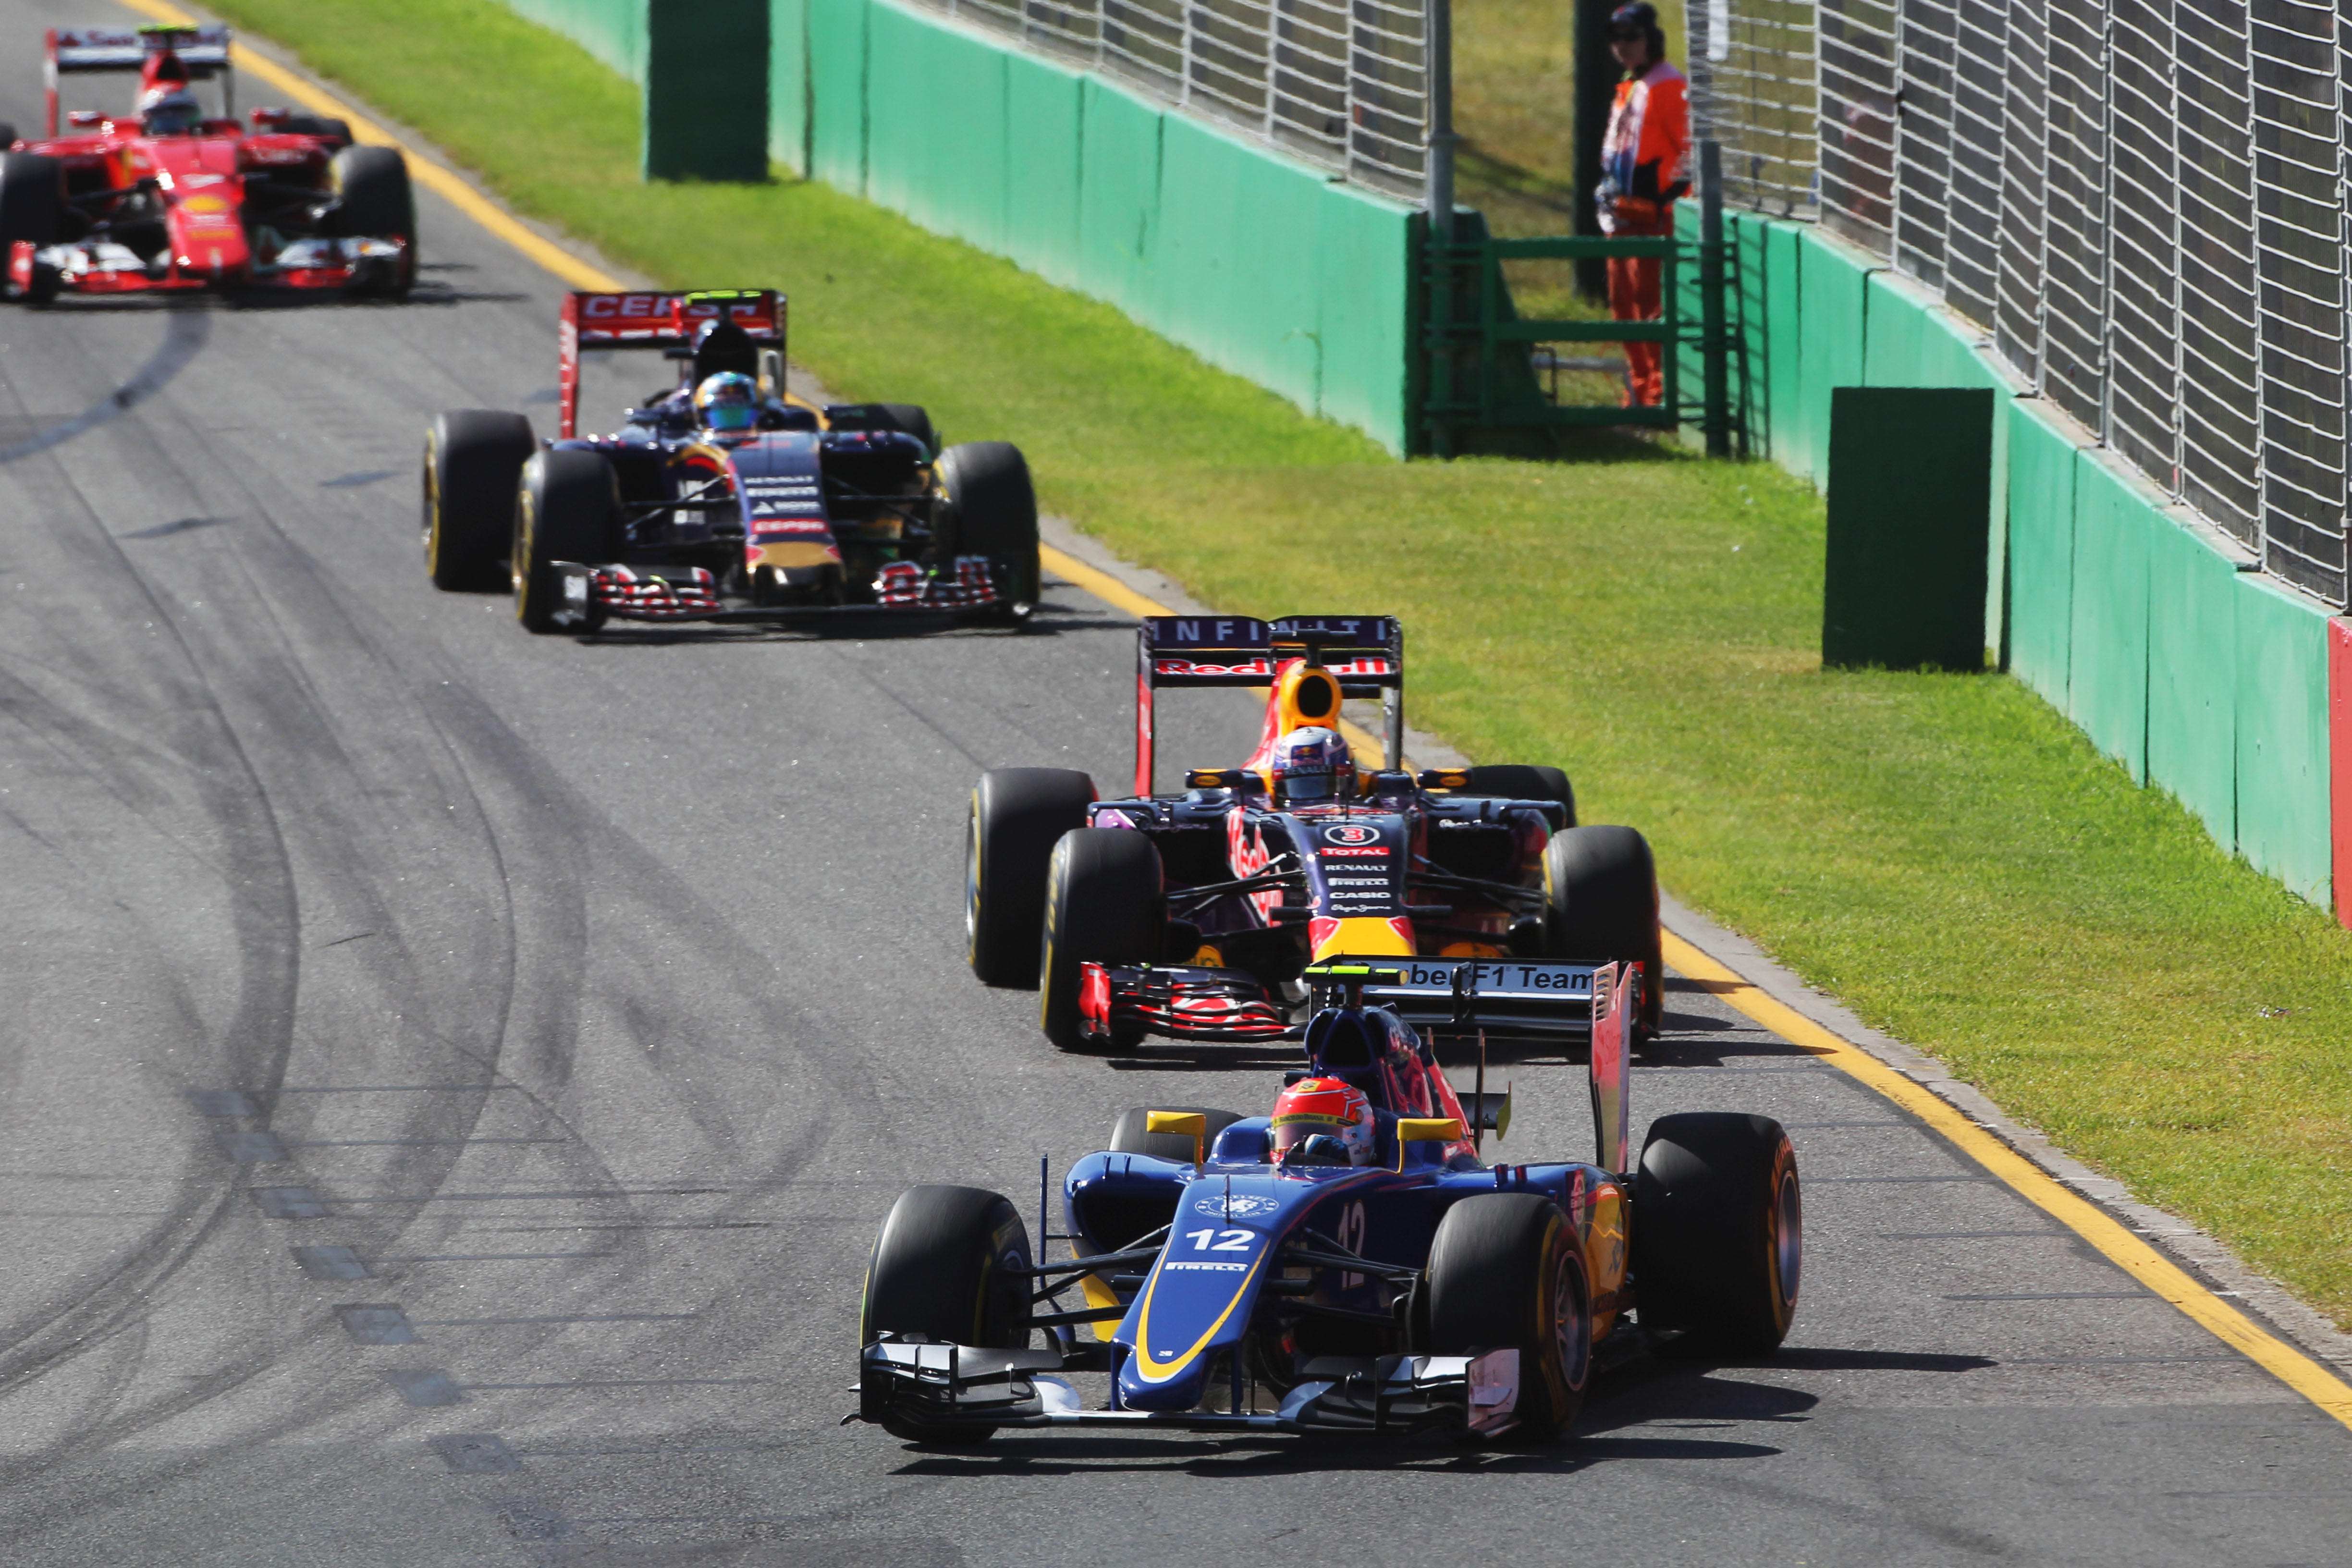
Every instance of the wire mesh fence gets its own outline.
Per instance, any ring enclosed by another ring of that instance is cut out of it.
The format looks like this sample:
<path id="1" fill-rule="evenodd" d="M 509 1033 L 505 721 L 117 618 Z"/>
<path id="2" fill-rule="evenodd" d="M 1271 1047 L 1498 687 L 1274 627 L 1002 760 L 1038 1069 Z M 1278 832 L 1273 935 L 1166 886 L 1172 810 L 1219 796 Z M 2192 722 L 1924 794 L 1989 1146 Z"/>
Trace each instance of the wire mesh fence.
<path id="1" fill-rule="evenodd" d="M 1691 0 L 1696 132 L 1725 143 L 1728 199 L 1780 216 L 1811 217 L 1941 294 L 2024 383 L 2093 431 L 2173 498 L 2260 552 L 2264 567 L 2337 605 L 2346 604 L 2351 298 L 2347 283 L 2347 148 L 2352 148 L 2352 8 L 2269 0 Z"/>
<path id="2" fill-rule="evenodd" d="M 929 8 L 1013 37 L 1027 47 L 1114 77 L 1171 104 L 1281 147 L 1293 155 L 1394 195 L 1417 195 L 1423 180 L 1428 109 L 1423 0 L 919 0 Z"/>

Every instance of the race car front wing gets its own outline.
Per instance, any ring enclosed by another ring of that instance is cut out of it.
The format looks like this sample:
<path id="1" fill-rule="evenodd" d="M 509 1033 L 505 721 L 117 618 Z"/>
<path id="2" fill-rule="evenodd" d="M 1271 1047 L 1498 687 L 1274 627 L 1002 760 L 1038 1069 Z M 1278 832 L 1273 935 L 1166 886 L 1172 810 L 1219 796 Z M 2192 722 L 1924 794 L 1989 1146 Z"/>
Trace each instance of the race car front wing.
<path id="1" fill-rule="evenodd" d="M 1117 1037 L 1121 1026 L 1172 1039 L 1234 1043 L 1277 1038 L 1297 1033 L 1285 1009 L 1269 998 L 1264 985 L 1252 974 L 1239 970 L 1186 966 L 1122 966 L 1087 961 L 1081 965 L 1079 1008 L 1082 1030 L 1091 1039 L 1107 1042 Z"/>
<path id="2" fill-rule="evenodd" d="M 588 629 L 608 619 L 667 622 L 692 621 L 777 622 L 833 614 L 886 611 L 967 611 L 1015 604 L 997 581 L 992 563 L 983 556 L 962 556 L 947 572 L 929 573 L 914 562 L 885 565 L 876 582 L 874 603 L 851 605 L 730 605 L 721 598 L 716 574 L 702 567 L 638 567 L 555 563 L 560 606 L 553 618 L 559 626 Z"/>
<path id="3" fill-rule="evenodd" d="M 1058 1373 L 1100 1369 L 1095 1356 L 1051 1350 L 1003 1350 L 885 1337 L 861 1352 L 858 1409 L 845 1419 L 934 1429 L 971 1426 L 1146 1426 L 1195 1430 L 1324 1431 L 1397 1436 L 1436 1426 L 1495 1436 L 1516 1426 L 1520 1352 L 1509 1348 L 1474 1357 L 1396 1354 L 1376 1357 L 1323 1357 L 1308 1361 L 1272 1410 L 1157 1412 L 1084 1405 L 1076 1391 Z"/>

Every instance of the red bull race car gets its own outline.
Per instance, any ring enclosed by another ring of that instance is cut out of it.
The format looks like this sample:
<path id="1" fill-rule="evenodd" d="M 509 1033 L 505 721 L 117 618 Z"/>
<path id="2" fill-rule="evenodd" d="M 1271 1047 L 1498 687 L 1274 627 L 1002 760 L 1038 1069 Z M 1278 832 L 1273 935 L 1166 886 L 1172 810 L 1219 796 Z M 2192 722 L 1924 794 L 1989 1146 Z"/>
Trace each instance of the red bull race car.
<path id="1" fill-rule="evenodd" d="M 1213 1431 L 1402 1433 L 1435 1427 L 1475 1440 L 1548 1441 L 1572 1422 L 1597 1368 L 1669 1339 L 1712 1354 L 1769 1355 L 1789 1333 L 1799 1295 L 1803 1222 L 1796 1156 L 1785 1130 L 1766 1116 L 1706 1111 L 1658 1117 L 1633 1158 L 1627 1063 L 1643 981 L 1637 965 L 1602 964 L 1586 1004 L 1550 1004 L 1554 1029 L 1580 1016 L 1591 1043 L 1590 1077 L 1598 1147 L 1591 1162 L 1484 1163 L 1485 1098 L 1467 1106 L 1441 1073 L 1425 1035 L 1368 995 L 1402 979 L 1402 964 L 1376 959 L 1307 969 L 1318 1008 L 1271 1117 L 1171 1107 L 1128 1111 L 1106 1150 L 1078 1159 L 1061 1184 L 1061 1229 L 1047 1230 L 1048 1173 L 1041 1172 L 1038 1248 L 1014 1203 L 995 1193 L 961 1185 L 919 1185 L 898 1197 L 873 1246 L 862 1299 L 858 1407 L 853 1415 L 914 1444 L 971 1445 L 1004 1427 L 1159 1426 Z M 1475 992 L 1476 963 L 1454 964 L 1460 988 Z M 1100 1378 L 1103 1396 L 1091 1399 L 1073 1378 Z"/>
<path id="2" fill-rule="evenodd" d="M 47 37 L 47 125 L 44 136 L 20 142 L 13 127 L 1 127 L 0 227 L 7 298 L 40 305 L 66 294 L 230 289 L 254 285 L 386 295 L 404 294 L 417 275 L 416 219 L 406 164 L 397 149 L 353 145 L 346 125 L 276 108 L 255 108 L 244 121 L 235 116 L 229 29 L 211 26 L 53 28 Z M 72 109 L 59 124 L 61 79 L 89 73 L 137 74 L 140 90 L 129 113 Z M 218 84 L 218 113 L 207 111 L 197 93 L 204 83 Z"/>
<path id="3" fill-rule="evenodd" d="M 1661 944 L 1655 874 L 1648 844 L 1633 827 L 1578 825 L 1571 785 L 1559 769 L 1511 764 L 1408 772 L 1402 767 L 1402 630 L 1383 616 L 1301 616 L 1266 622 L 1237 617 L 1148 617 L 1139 630 L 1138 765 L 1133 796 L 1103 802 L 1088 774 L 1066 769 L 1003 768 L 985 773 L 971 797 L 967 840 L 966 919 L 969 962 L 985 984 L 1040 989 L 1043 1030 L 1066 1051 L 1129 1047 L 1146 1037 L 1242 1042 L 1297 1035 L 1307 966 L 1334 960 L 1409 960 L 1368 995 L 1415 1023 L 1453 1019 L 1462 959 L 1474 961 L 1479 1026 L 1510 1032 L 1525 1013 L 1590 1001 L 1592 973 L 1612 960 L 1642 966 L 1651 979 L 1636 1029 L 1656 1034 Z M 1269 687 L 1260 747 L 1240 768 L 1192 770 L 1181 794 L 1154 794 L 1153 718 L 1161 688 Z M 1376 696 L 1385 708 L 1385 757 L 1357 760 L 1334 731 L 1344 698 Z"/>
<path id="4" fill-rule="evenodd" d="M 593 632 L 612 621 L 772 623 L 835 612 L 931 611 L 1019 626 L 1034 611 L 1040 583 L 1037 509 L 1027 465 L 1016 447 L 995 441 L 940 447 L 927 413 L 913 405 L 811 405 L 785 392 L 786 300 L 772 289 L 683 293 L 570 293 L 562 307 L 559 438 L 541 444 L 522 414 L 467 409 L 440 415 L 427 433 L 423 468 L 424 548 L 428 575 L 443 590 L 512 588 L 520 623 L 533 633 Z M 593 350 L 660 351 L 678 366 L 675 384 L 652 393 L 614 436 L 578 436 L 581 353 Z"/>

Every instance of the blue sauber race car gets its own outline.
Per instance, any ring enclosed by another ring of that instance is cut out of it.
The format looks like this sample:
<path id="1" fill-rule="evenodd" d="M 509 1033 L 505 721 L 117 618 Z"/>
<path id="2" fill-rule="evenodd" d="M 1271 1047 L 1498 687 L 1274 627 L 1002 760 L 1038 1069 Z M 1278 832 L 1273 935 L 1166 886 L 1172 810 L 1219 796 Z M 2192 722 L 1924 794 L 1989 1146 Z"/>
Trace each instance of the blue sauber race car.
<path id="1" fill-rule="evenodd" d="M 594 631 L 610 621 L 771 623 L 845 613 L 940 612 L 1019 626 L 1035 608 L 1040 577 L 1036 500 L 1024 455 L 1006 442 L 971 442 L 941 449 L 926 411 L 907 404 L 810 405 L 784 390 L 786 301 L 772 290 L 566 295 L 561 321 L 560 437 L 541 445 L 524 415 L 483 409 L 445 412 L 428 430 L 423 469 L 424 549 L 429 577 L 443 590 L 512 588 L 520 621 L 531 632 Z M 614 435 L 582 437 L 577 429 L 582 353 L 656 349 L 678 365 L 676 384 L 650 395 Z"/>
<path id="2" fill-rule="evenodd" d="M 1129 1111 L 1107 1150 L 1077 1160 L 1062 1184 L 1064 1226 L 1034 1253 L 1022 1215 L 1006 1196 L 966 1186 L 919 1185 L 898 1199 L 873 1248 L 862 1301 L 859 1405 L 855 1415 L 912 1443 L 955 1445 L 982 1441 L 999 1428 L 1093 1425 L 1243 1431 L 1399 1433 L 1439 1427 L 1475 1439 L 1549 1440 L 1571 1423 L 1597 1366 L 1667 1337 L 1726 1354 L 1768 1355 L 1788 1333 L 1798 1296 L 1802 1214 L 1794 1152 L 1780 1123 L 1758 1115 L 1681 1112 L 1654 1121 L 1637 1160 L 1630 1159 L 1627 1057 L 1643 981 L 1634 965 L 1602 965 L 1584 1007 L 1559 1006 L 1551 1029 L 1589 1022 L 1598 1157 L 1591 1163 L 1484 1163 L 1482 1133 L 1507 1130 L 1507 1097 L 1465 1096 L 1447 1084 L 1424 1034 L 1364 994 L 1401 978 L 1393 959 L 1312 965 L 1305 976 L 1320 1006 L 1271 1118 L 1172 1107 Z M 1456 975 L 1464 1016 L 1475 1013 L 1475 963 Z M 1072 1378 L 1100 1378 L 1104 1395 L 1088 1400 Z"/>
<path id="3" fill-rule="evenodd" d="M 1007 768 L 990 771 L 972 794 L 967 845 L 966 916 L 970 964 L 987 984 L 1040 989 L 1043 1031 L 1066 1051 L 1126 1047 L 1149 1036 L 1212 1042 L 1296 1037 L 1304 1018 L 1306 967 L 1338 955 L 1409 958 L 1396 984 L 1367 994 L 1415 1022 L 1451 1018 L 1454 960 L 1486 960 L 1477 992 L 1498 1025 L 1523 1007 L 1588 1002 L 1592 970 L 1611 961 L 1644 965 L 1651 979 L 1635 1028 L 1653 1037 L 1660 1025 L 1658 893 L 1650 849 L 1640 832 L 1624 826 L 1578 826 L 1571 785 L 1559 768 L 1504 764 L 1411 773 L 1402 768 L 1403 637 L 1391 617 L 1321 616 L 1271 621 L 1196 616 L 1147 618 L 1139 631 L 1138 761 L 1133 797 L 1102 802 L 1088 774 L 1061 768 Z M 1154 793 L 1154 694 L 1162 688 L 1268 687 L 1261 743 L 1240 768 L 1192 770 L 1181 795 Z M 1335 731 L 1343 699 L 1376 697 L 1384 704 L 1385 757 L 1358 760 Z"/>

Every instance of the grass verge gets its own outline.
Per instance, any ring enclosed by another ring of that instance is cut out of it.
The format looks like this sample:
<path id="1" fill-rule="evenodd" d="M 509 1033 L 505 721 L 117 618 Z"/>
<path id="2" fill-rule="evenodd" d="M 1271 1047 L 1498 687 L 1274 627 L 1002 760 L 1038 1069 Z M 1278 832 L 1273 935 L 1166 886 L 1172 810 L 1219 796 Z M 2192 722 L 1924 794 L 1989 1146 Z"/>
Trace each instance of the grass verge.
<path id="1" fill-rule="evenodd" d="M 2229 1241 L 2343 1322 L 2352 1310 L 2352 940 L 2327 917 L 2221 853 L 2173 800 L 2142 789 L 2020 684 L 1997 677 L 1823 672 L 1817 657 L 1824 518 L 1812 492 L 1773 468 L 1706 464 L 1643 446 L 1597 445 L 1573 464 L 1391 462 L 1353 433 L 1312 419 L 1087 301 L 816 184 L 641 186 L 633 94 L 583 53 L 477 0 L 229 0 L 215 8 L 299 50 L 310 66 L 434 137 L 521 208 L 574 231 L 625 263 L 676 283 L 782 282 L 794 296 L 795 354 L 845 395 L 922 400 L 956 437 L 1016 439 L 1032 454 L 1047 503 L 1213 604 L 1260 615 L 1309 607 L 1391 610 L 1412 628 L 1414 717 L 1475 756 L 1566 765 L 1593 820 L 1636 822 L 1654 838 L 1667 884 L 2095 1163 Z"/>

